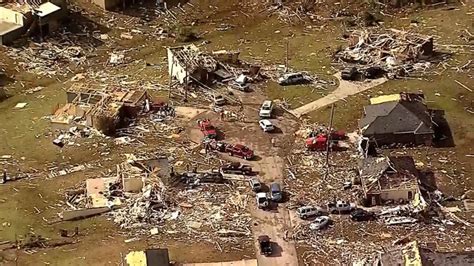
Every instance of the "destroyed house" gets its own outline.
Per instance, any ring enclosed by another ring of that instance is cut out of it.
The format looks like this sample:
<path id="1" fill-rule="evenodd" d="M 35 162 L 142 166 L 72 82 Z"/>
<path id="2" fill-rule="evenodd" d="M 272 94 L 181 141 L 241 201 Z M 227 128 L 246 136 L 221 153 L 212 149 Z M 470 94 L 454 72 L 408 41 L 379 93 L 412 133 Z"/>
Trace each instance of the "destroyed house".
<path id="1" fill-rule="evenodd" d="M 400 157 L 368 157 L 362 160 L 360 164 L 359 171 L 363 194 L 363 202 L 370 206 L 383 204 L 389 201 L 394 202 L 404 202 L 411 201 L 421 196 L 419 188 L 419 173 L 412 158 L 408 156 Z"/>
<path id="2" fill-rule="evenodd" d="M 214 57 L 201 52 L 199 50 L 195 45 L 186 45 L 188 46 L 183 46 L 167 48 L 168 66 L 169 75 L 181 84 L 194 82 L 207 84 L 216 79 L 224 79 L 229 78 L 230 75 Z M 217 56 L 225 59 L 229 61 L 235 61 L 238 54 L 232 53 L 231 54 L 230 58 L 225 58 L 221 51 Z"/>
<path id="3" fill-rule="evenodd" d="M 109 135 L 114 133 L 116 129 L 123 124 L 124 118 L 135 118 L 144 106 L 146 100 L 149 96 L 145 90 L 130 90 L 115 88 L 111 90 L 99 89 L 91 89 L 88 85 L 80 83 L 76 83 L 66 92 L 67 96 L 67 104 L 61 107 L 57 106 L 53 112 L 53 116 L 51 117 L 51 121 L 57 128 L 67 128 L 73 123 L 80 121 L 85 121 L 84 125 L 88 127 L 92 127 Z"/>
<path id="4" fill-rule="evenodd" d="M 426 248 L 420 247 L 417 241 L 412 241 L 405 245 L 397 246 L 388 248 L 384 248 L 384 251 L 372 256 L 366 258 L 362 261 L 354 263 L 353 265 L 364 266 L 382 266 L 405 265 L 430 266 L 438 265 L 449 266 L 465 266 L 474 264 L 474 251 L 460 252 L 439 252 Z"/>
<path id="5" fill-rule="evenodd" d="M 342 60 L 350 62 L 357 62 L 363 64 L 368 64 L 375 63 L 380 64 L 387 63 L 393 65 L 392 61 L 399 62 L 417 61 L 420 57 L 432 55 L 434 50 L 433 37 L 429 36 L 425 36 L 409 32 L 393 29 L 380 33 L 365 31 L 355 31 L 350 34 L 348 41 L 349 46 L 342 54 Z M 393 60 L 385 61 L 389 57 Z"/>
<path id="6" fill-rule="evenodd" d="M 26 1 L 26 3 L 13 2 L 0 4 L 0 45 L 11 43 L 26 33 L 29 34 L 33 32 L 40 34 L 42 37 L 51 33 L 59 28 L 60 20 L 66 15 L 66 6 L 64 1 L 58 0 L 53 1 Z"/>
<path id="7" fill-rule="evenodd" d="M 361 129 L 363 136 L 369 138 L 369 140 L 380 146 L 386 145 L 399 144 L 406 145 L 410 144 L 417 145 L 431 145 L 434 135 L 433 125 L 431 117 L 431 112 L 423 102 L 418 100 L 401 100 L 397 101 L 388 101 L 376 104 L 369 105 L 364 107 L 364 116 L 359 122 L 359 128 Z"/>

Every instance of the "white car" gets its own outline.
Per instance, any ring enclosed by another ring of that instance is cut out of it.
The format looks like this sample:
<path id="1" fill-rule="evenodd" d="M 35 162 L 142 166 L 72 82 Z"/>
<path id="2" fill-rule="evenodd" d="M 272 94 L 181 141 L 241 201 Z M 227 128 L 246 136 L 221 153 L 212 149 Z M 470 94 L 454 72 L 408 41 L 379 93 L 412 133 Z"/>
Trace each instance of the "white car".
<path id="1" fill-rule="evenodd" d="M 296 210 L 296 214 L 302 219 L 307 219 L 308 217 L 321 215 L 322 212 L 320 208 L 318 207 L 308 206 L 305 206 L 301 207 Z"/>
<path id="2" fill-rule="evenodd" d="M 264 101 L 261 107 L 259 112 L 259 116 L 262 118 L 271 118 L 272 113 L 273 109 L 273 103 L 271 100 L 267 100 L 265 101 Z"/>
<path id="3" fill-rule="evenodd" d="M 271 121 L 264 119 L 259 121 L 259 125 L 264 132 L 270 132 L 274 130 L 274 127 L 272 123 L 271 122 Z"/>
<path id="4" fill-rule="evenodd" d="M 331 219 L 327 216 L 320 216 L 316 218 L 315 219 L 309 226 L 310 229 L 313 230 L 320 230 L 324 228 L 329 224 L 330 220 Z"/>
<path id="5" fill-rule="evenodd" d="M 267 194 L 264 192 L 260 192 L 256 194 L 256 200 L 258 208 L 260 208 L 260 209 L 268 207 L 269 204 Z"/>

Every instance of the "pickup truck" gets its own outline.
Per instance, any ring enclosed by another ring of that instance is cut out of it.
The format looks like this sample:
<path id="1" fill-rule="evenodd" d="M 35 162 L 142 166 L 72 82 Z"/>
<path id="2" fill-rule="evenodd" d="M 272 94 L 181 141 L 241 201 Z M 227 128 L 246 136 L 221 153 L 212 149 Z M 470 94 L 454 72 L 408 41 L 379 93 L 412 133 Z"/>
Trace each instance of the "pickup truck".
<path id="1" fill-rule="evenodd" d="M 234 174 L 245 175 L 249 175 L 253 173 L 252 168 L 250 165 L 242 164 L 239 162 L 230 162 L 232 163 L 227 163 L 221 166 L 220 171 L 224 174 Z"/>
<path id="2" fill-rule="evenodd" d="M 356 208 L 355 204 L 346 202 L 344 201 L 335 201 L 337 202 L 332 202 L 327 204 L 327 209 L 329 213 L 334 213 L 332 214 L 339 213 L 345 213 L 350 212 Z"/>
<path id="3" fill-rule="evenodd" d="M 231 156 L 239 157 L 244 159 L 247 160 L 252 160 L 254 157 L 254 152 L 249 148 L 241 144 L 232 144 L 220 141 L 211 140 L 210 142 L 209 140 L 209 147 L 214 150 L 216 150 L 223 153 L 227 153 Z"/>
<path id="4" fill-rule="evenodd" d="M 233 145 L 232 144 L 228 144 L 225 148 L 225 152 L 229 153 L 230 156 L 233 156 L 240 157 L 246 160 L 250 160 L 254 157 L 254 153 L 252 150 L 245 146 L 241 144 L 237 144 Z"/>

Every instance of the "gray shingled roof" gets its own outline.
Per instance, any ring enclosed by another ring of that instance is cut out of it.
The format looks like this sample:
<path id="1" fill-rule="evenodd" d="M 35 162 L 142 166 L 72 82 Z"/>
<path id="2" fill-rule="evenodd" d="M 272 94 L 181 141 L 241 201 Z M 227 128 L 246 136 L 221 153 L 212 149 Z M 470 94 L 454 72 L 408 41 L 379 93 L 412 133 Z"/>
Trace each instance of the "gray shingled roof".
<path id="1" fill-rule="evenodd" d="M 403 102 L 389 102 L 366 106 L 364 107 L 365 111 L 365 116 L 360 120 L 359 125 L 363 130 L 364 135 L 395 133 L 431 134 L 433 133 L 431 119 L 429 115 L 427 107 L 421 102 L 416 101 L 410 102 L 401 101 Z"/>

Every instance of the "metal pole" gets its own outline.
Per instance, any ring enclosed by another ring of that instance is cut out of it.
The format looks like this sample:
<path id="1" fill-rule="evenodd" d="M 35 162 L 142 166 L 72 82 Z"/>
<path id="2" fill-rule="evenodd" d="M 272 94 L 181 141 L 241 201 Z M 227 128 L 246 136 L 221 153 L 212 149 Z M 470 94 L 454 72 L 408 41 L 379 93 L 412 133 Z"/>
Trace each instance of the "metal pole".
<path id="1" fill-rule="evenodd" d="M 331 134 L 333 122 L 334 110 L 334 104 L 332 104 L 331 107 L 330 120 L 328 130 L 326 149 L 326 177 L 327 177 L 329 170 L 329 156 L 331 140 Z"/>
<path id="2" fill-rule="evenodd" d="M 289 62 L 289 40 L 286 40 L 286 52 L 285 67 L 285 72 L 288 72 Z"/>

